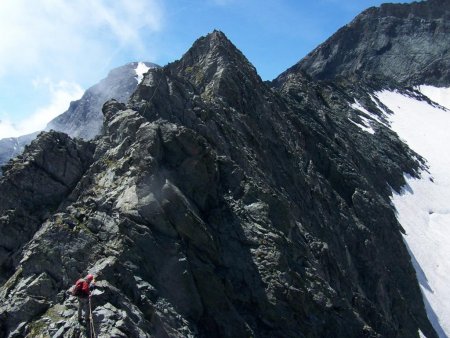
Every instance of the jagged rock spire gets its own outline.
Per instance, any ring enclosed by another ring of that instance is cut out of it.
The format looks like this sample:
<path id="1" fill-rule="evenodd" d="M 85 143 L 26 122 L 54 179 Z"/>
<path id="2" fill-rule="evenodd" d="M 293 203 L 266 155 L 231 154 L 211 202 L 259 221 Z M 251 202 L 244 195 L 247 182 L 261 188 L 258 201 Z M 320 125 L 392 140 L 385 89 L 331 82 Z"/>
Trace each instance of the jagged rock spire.
<path id="1" fill-rule="evenodd" d="M 195 67 L 200 69 L 207 73 L 212 70 L 216 70 L 212 67 L 224 68 L 236 66 L 245 66 L 247 71 L 252 72 L 254 77 L 256 74 L 256 70 L 247 59 L 225 35 L 223 32 L 215 30 L 213 32 L 196 40 L 192 47 L 187 51 L 179 61 L 175 63 L 177 69 L 185 74 L 189 75 L 190 71 L 189 67 Z M 195 82 L 200 82 L 198 78 Z"/>
<path id="2" fill-rule="evenodd" d="M 264 104 L 261 100 L 270 89 L 263 83 L 255 68 L 242 53 L 222 32 L 216 30 L 211 33 L 198 39 L 188 51 L 183 55 L 181 59 L 160 69 L 153 69 L 147 74 L 131 99 L 131 103 L 145 115 L 152 119 L 160 117 L 172 119 L 175 114 L 179 121 L 185 118 L 185 113 L 195 105 L 199 109 L 203 109 L 199 100 L 218 103 L 222 102 L 232 106 L 235 110 L 245 114 L 257 111 Z M 187 107 L 181 102 L 186 101 L 186 93 L 194 95 L 190 98 L 191 104 Z"/>
<path id="3" fill-rule="evenodd" d="M 223 32 L 215 30 L 211 33 L 198 39 L 188 51 L 178 62 L 174 63 L 173 67 L 178 74 L 183 77 L 188 79 L 202 93 L 204 98 L 209 98 L 214 95 L 230 99 L 236 103 L 236 108 L 245 109 L 245 105 L 244 100 L 245 92 L 252 91 L 259 86 L 262 82 L 255 69 L 248 60 L 226 36 Z M 245 90 L 239 89 L 236 87 L 244 85 Z"/>

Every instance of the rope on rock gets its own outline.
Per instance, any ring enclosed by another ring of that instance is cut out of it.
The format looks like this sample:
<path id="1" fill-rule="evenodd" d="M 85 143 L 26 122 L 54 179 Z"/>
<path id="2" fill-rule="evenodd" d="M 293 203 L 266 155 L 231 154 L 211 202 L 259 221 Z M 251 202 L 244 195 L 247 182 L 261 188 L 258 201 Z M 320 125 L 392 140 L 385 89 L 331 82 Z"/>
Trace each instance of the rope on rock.
<path id="1" fill-rule="evenodd" d="M 157 91 L 164 76 L 162 75 L 159 80 L 152 95 L 145 105 L 145 107 L 143 115 L 145 115 L 149 106 Z"/>
<path id="2" fill-rule="evenodd" d="M 92 308 L 91 303 L 91 299 L 89 296 L 89 303 L 90 321 L 90 334 L 91 338 L 95 338 L 97 337 L 95 331 L 94 323 L 93 321 Z"/>

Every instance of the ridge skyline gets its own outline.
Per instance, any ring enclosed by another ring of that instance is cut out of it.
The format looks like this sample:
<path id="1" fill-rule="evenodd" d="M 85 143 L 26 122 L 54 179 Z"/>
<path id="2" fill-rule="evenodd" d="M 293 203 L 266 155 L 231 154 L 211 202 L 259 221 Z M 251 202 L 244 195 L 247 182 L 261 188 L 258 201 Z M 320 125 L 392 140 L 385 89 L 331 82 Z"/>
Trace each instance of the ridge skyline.
<path id="1" fill-rule="evenodd" d="M 127 42 L 121 43 L 116 31 L 106 22 L 86 23 L 81 15 L 87 9 L 82 6 L 77 7 L 78 1 L 63 7 L 64 11 L 71 9 L 81 30 L 73 29 L 62 21 L 58 33 L 52 32 L 60 14 L 55 12 L 52 20 L 47 20 L 38 4 L 30 17 L 35 24 L 37 33 L 42 29 L 52 30 L 42 32 L 44 36 L 49 36 L 48 40 L 41 41 L 42 47 L 37 48 L 33 42 L 14 40 L 5 48 L 10 56 L 0 54 L 0 138 L 12 136 L 11 130 L 23 129 L 23 121 L 30 120 L 30 115 L 39 116 L 44 109 L 53 112 L 52 117 L 63 112 L 70 102 L 80 97 L 83 91 L 106 76 L 109 70 L 133 61 L 148 61 L 164 65 L 177 59 L 191 44 L 198 37 L 216 28 L 226 32 L 254 65 L 264 80 L 271 80 L 296 62 L 362 10 L 368 7 L 381 4 L 381 0 L 368 0 L 344 4 L 322 1 L 314 4 L 286 1 L 278 4 L 260 6 L 253 1 L 238 4 L 234 1 L 212 1 L 194 6 L 179 6 L 175 9 L 169 2 L 163 6 L 159 1 L 138 2 L 136 7 L 142 9 L 131 18 L 131 9 L 121 2 L 116 9 L 100 8 L 112 17 L 122 22 L 124 29 L 140 38 L 141 44 L 139 48 Z M 12 28 L 10 40 L 13 40 L 14 32 L 23 30 L 21 22 L 26 19 L 30 10 L 18 1 L 8 5 L 2 13 L 9 14 L 5 24 L 10 23 Z M 15 135 L 20 135 L 35 131 L 29 129 Z M 256 6 L 261 14 L 255 15 L 253 10 Z M 106 35 L 98 36 L 101 27 Z M 26 32 L 31 38 L 36 32 Z M 56 108 L 55 103 L 59 98 L 60 105 Z M 23 11 L 16 18 L 19 8 Z M 80 51 L 74 50 L 78 43 Z M 67 45 L 68 41 L 73 41 L 73 45 Z M 71 37 L 62 35 L 69 32 Z M 83 44 L 86 39 L 90 44 Z"/>

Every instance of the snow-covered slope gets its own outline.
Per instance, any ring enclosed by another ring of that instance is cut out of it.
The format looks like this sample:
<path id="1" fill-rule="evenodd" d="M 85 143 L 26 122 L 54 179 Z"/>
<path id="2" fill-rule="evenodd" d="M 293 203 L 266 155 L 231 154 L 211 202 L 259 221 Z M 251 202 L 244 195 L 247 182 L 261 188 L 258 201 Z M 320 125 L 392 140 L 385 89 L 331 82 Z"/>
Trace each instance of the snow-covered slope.
<path id="1" fill-rule="evenodd" d="M 440 88 L 428 85 L 422 85 L 417 88 L 421 93 L 425 95 L 433 101 L 447 108 L 448 109 L 450 109 L 450 87 L 448 88 L 442 87 Z"/>
<path id="2" fill-rule="evenodd" d="M 450 337 L 450 175 L 450 107 L 449 103 L 450 95 L 450 88 L 438 88 L 427 86 L 422 86 L 418 89 L 435 102 L 448 109 L 431 104 L 413 95 L 408 95 L 395 91 L 383 91 L 376 93 L 376 97 L 394 114 L 389 115 L 392 129 L 415 151 L 427 160 L 428 170 L 421 172 L 421 179 L 406 177 L 407 184 L 401 193 L 393 195 L 392 201 L 398 213 L 398 219 L 406 232 L 404 239 L 408 246 L 424 297 L 428 316 L 440 337 Z"/>
<path id="3" fill-rule="evenodd" d="M 364 131 L 368 132 L 368 133 L 374 135 L 375 131 L 372 126 L 372 121 L 368 118 L 365 115 L 369 116 L 373 115 L 369 112 L 356 100 L 354 104 L 349 105 L 354 109 L 359 111 L 363 113 L 364 115 L 360 115 L 359 116 L 359 117 L 361 121 L 359 123 L 349 118 L 350 121 Z"/>

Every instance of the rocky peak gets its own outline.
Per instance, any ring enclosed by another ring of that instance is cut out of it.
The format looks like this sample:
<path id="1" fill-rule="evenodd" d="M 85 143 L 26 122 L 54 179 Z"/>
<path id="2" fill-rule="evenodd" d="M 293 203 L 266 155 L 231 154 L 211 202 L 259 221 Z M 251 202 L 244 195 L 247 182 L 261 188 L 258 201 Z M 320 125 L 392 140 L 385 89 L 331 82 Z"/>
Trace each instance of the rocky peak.
<path id="1" fill-rule="evenodd" d="M 239 65 L 244 65 L 246 66 L 256 73 L 256 71 L 246 58 L 237 48 L 222 32 L 216 30 L 211 33 L 196 40 L 191 48 L 184 54 L 180 60 L 175 63 L 177 69 L 185 74 L 190 72 L 187 68 L 196 66 L 200 70 L 207 73 L 213 66 L 217 67 L 221 66 L 222 68 L 231 67 Z"/>
<path id="2" fill-rule="evenodd" d="M 226 100 L 230 103 L 235 101 L 235 107 L 241 110 L 245 110 L 246 102 L 251 97 L 246 97 L 246 93 L 251 93 L 262 84 L 262 80 L 258 75 L 256 70 L 242 53 L 222 32 L 216 30 L 204 37 L 199 38 L 188 51 L 180 60 L 169 66 L 169 69 L 173 71 L 179 76 L 185 78 L 195 86 L 197 90 L 201 93 L 203 98 L 211 98 L 214 96 L 218 96 Z"/>
<path id="3" fill-rule="evenodd" d="M 450 19 L 450 2 L 439 0 L 430 0 L 405 4 L 385 4 L 379 7 L 373 7 L 363 12 L 350 23 L 342 28 L 298 63 L 296 67 L 289 70 L 302 69 L 316 79 L 324 80 L 340 77 L 353 77 L 359 79 L 371 77 L 384 78 L 408 85 L 423 84 L 442 86 L 450 84 Z"/>
<path id="4" fill-rule="evenodd" d="M 210 113 L 208 105 L 221 106 L 225 109 L 232 108 L 237 119 L 239 115 L 258 115 L 267 110 L 267 103 L 264 99 L 271 95 L 271 89 L 261 80 L 255 69 L 245 57 L 228 39 L 222 32 L 214 31 L 206 36 L 199 38 L 181 59 L 162 68 L 150 70 L 146 75 L 131 98 L 129 106 L 138 111 L 145 117 L 151 120 L 163 118 L 175 123 L 182 123 L 190 127 L 199 123 L 204 123 L 212 117 L 216 120 L 225 117 Z"/>

